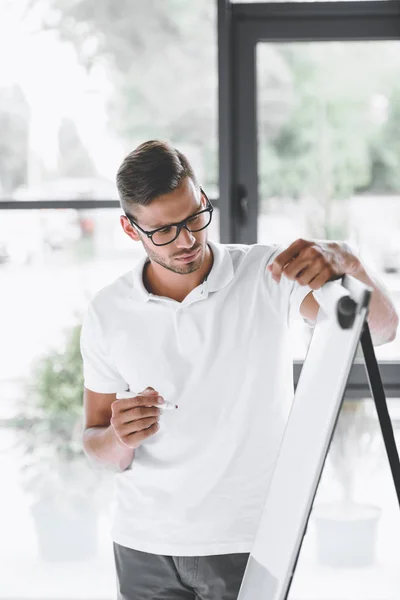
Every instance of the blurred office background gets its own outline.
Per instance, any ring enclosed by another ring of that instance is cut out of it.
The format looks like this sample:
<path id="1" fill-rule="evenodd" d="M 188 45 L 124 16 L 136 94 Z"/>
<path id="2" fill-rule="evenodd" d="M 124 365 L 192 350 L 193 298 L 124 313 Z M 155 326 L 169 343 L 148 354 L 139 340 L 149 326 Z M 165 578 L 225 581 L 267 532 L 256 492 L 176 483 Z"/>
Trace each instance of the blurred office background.
<path id="1" fill-rule="evenodd" d="M 221 0 L 0 0 L 0 475 L 0 600 L 110 600 L 115 597 L 115 577 L 109 525 L 113 475 L 91 471 L 81 449 L 82 377 L 78 342 L 81 317 L 93 293 L 134 265 L 144 252 L 121 232 L 115 172 L 124 155 L 145 139 L 168 139 L 188 156 L 216 209 L 209 235 L 218 242 L 290 243 L 299 237 L 347 240 L 386 285 L 400 311 L 400 4 L 394 1 L 277 4 L 232 3 Z M 324 470 L 290 594 L 292 600 L 398 600 L 400 587 L 400 514 L 378 424 L 359 356 Z M 400 422 L 400 336 L 393 342 L 375 349 L 387 387 L 389 409 L 398 441 Z M 293 327 L 294 359 L 298 374 L 310 340 L 310 329 L 299 320 Z"/>

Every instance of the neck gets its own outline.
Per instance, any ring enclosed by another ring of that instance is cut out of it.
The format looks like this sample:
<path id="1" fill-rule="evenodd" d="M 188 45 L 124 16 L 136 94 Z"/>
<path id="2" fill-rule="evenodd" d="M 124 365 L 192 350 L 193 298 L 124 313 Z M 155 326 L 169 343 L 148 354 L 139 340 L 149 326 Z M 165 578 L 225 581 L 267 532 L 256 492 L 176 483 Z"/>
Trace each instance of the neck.
<path id="1" fill-rule="evenodd" d="M 195 272 L 184 275 L 173 272 L 152 261 L 148 262 L 144 272 L 143 277 L 143 281 L 146 288 L 151 294 L 167 297 L 182 302 L 187 295 L 194 289 L 203 283 L 211 270 L 213 262 L 213 254 L 209 245 L 206 244 L 205 258 L 201 267 Z"/>

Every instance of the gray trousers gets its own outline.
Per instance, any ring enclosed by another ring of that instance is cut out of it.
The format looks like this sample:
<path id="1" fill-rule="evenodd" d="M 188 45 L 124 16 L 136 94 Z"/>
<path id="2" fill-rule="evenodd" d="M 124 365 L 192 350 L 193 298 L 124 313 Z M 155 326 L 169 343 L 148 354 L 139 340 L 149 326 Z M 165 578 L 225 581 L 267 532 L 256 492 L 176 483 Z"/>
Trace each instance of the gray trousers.
<path id="1" fill-rule="evenodd" d="M 236 600 L 239 592 L 249 555 L 244 553 L 204 556 L 184 557 L 157 555 L 131 549 L 114 543 L 114 553 L 116 569 L 118 590 L 118 600 Z"/>

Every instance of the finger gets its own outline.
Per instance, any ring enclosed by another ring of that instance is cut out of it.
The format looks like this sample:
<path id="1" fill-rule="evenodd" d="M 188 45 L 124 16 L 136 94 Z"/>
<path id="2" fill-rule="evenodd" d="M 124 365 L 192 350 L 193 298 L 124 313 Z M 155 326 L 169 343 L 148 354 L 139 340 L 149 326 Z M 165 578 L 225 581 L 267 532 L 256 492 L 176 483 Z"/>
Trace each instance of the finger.
<path id="1" fill-rule="evenodd" d="M 271 272 L 275 278 L 279 279 L 285 266 L 292 260 L 298 256 L 302 249 L 312 243 L 300 238 L 294 242 L 285 250 L 278 255 L 271 264 Z"/>
<path id="2" fill-rule="evenodd" d="M 150 386 L 148 386 L 141 392 L 137 395 L 155 394 L 159 394 L 158 393 L 155 389 Z"/>
<path id="3" fill-rule="evenodd" d="M 144 390 L 137 395 L 137 397 L 142 399 L 141 400 L 140 405 L 143 405 L 143 399 L 151 398 L 151 401 L 154 402 L 154 399 L 160 397 L 158 391 L 157 391 L 153 388 L 149 386 Z M 146 403 L 147 407 L 153 405 L 150 403 Z"/>
<path id="4" fill-rule="evenodd" d="M 330 269 L 326 268 L 308 283 L 309 287 L 314 290 L 320 289 L 325 283 L 331 280 L 331 274 Z"/>
<path id="5" fill-rule="evenodd" d="M 129 423 L 124 424 L 118 427 L 116 431 L 122 437 L 127 436 L 133 433 L 136 433 L 143 430 L 149 427 L 158 422 L 158 417 L 151 417 L 133 421 Z"/>
<path id="6" fill-rule="evenodd" d="M 119 425 L 131 422 L 137 420 L 154 416 L 158 416 L 161 414 L 161 410 L 156 407 L 152 407 L 142 406 L 140 407 L 136 407 L 115 415 L 110 420 L 111 424 L 115 425 Z"/>
<path id="7" fill-rule="evenodd" d="M 295 275 L 294 279 L 302 286 L 307 285 L 315 278 L 321 274 L 325 268 L 323 264 L 319 261 L 313 263 L 309 263 L 304 269 Z"/>
<path id="8" fill-rule="evenodd" d="M 136 449 L 145 439 L 156 433 L 159 429 L 159 423 L 155 423 L 146 429 L 142 429 L 141 431 L 129 434 L 120 438 L 123 444 L 132 449 Z"/>
<path id="9" fill-rule="evenodd" d="M 111 404 L 112 414 L 118 414 L 125 411 L 129 410 L 138 406 L 150 406 L 154 403 L 158 403 L 160 398 L 162 400 L 164 399 L 156 393 L 157 394 L 144 394 L 133 396 L 130 398 L 119 399 Z M 152 399 L 151 404 L 149 401 L 150 397 Z"/>
<path id="10" fill-rule="evenodd" d="M 293 280 L 297 278 L 300 274 L 303 271 L 309 267 L 310 263 L 310 259 L 306 257 L 302 257 L 301 255 L 294 259 L 283 268 L 282 274 L 288 278 Z"/>
<path id="11" fill-rule="evenodd" d="M 158 431 L 160 427 L 159 423 L 154 423 L 154 424 L 147 428 L 142 430 L 135 434 L 134 434 L 139 441 L 140 444 L 144 439 L 145 439 L 153 435 Z"/>

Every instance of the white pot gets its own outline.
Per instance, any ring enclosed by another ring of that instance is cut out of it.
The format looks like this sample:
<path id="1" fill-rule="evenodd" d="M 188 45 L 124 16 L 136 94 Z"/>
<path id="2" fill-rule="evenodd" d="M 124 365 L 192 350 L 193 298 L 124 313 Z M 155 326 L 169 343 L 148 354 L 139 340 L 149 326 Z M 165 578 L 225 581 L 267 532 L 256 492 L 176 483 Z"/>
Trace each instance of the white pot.
<path id="1" fill-rule="evenodd" d="M 88 560 L 96 555 L 97 551 L 98 535 L 97 531 L 98 523 L 98 512 L 89 498 L 69 503 L 67 511 L 56 502 L 38 500 L 31 508 L 38 541 L 38 547 L 41 558 L 47 561 L 57 561 L 61 562 L 70 561 Z"/>
<path id="2" fill-rule="evenodd" d="M 317 537 L 317 551 L 319 564 L 336 567 L 359 567 L 372 565 L 375 561 L 377 530 L 377 526 L 381 513 L 381 509 L 373 505 L 364 505 L 355 503 L 329 504 L 315 506 L 312 514 L 312 519 L 316 525 Z"/>

